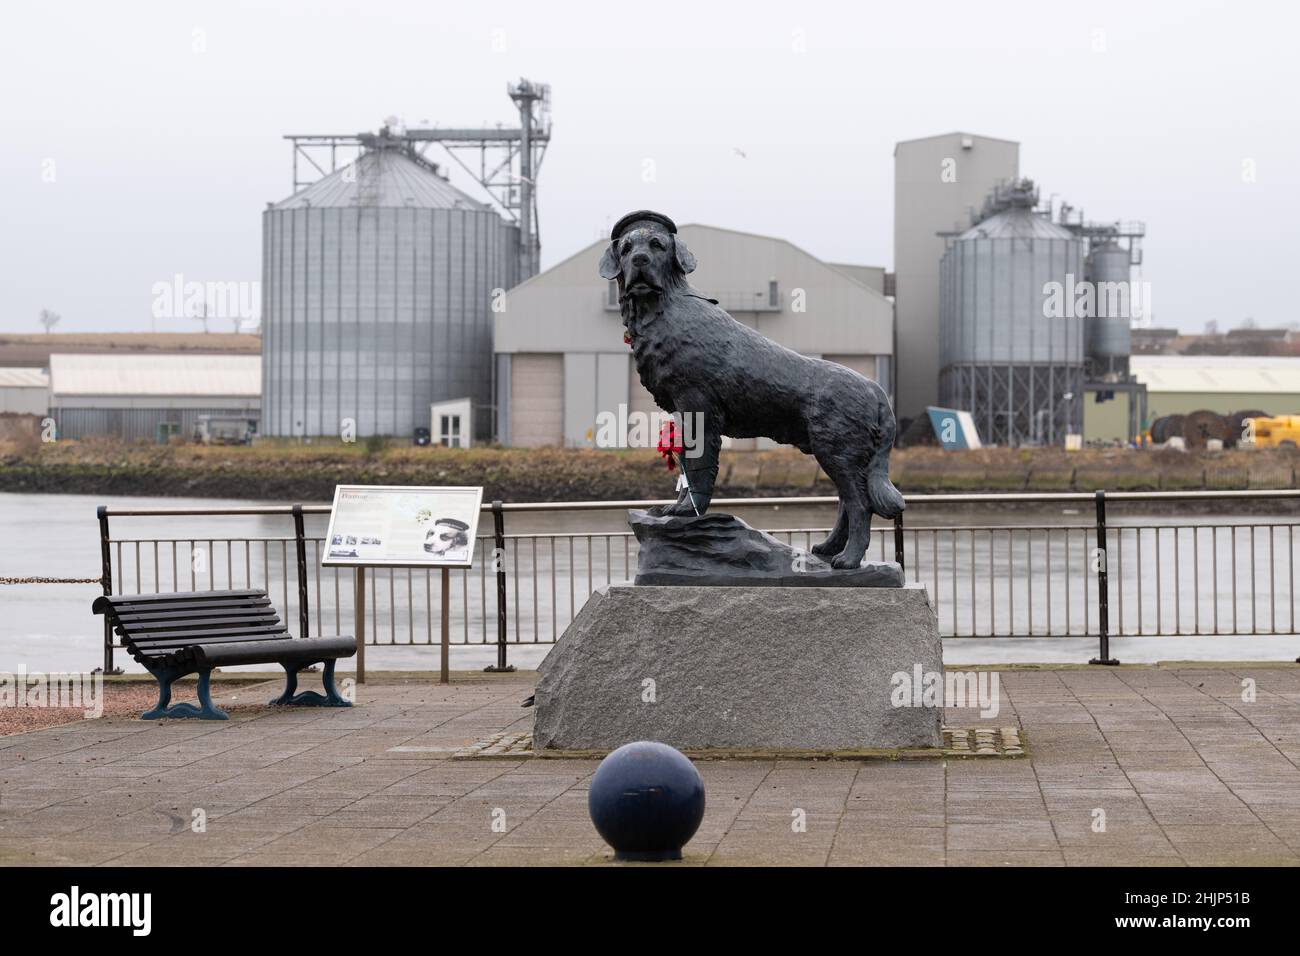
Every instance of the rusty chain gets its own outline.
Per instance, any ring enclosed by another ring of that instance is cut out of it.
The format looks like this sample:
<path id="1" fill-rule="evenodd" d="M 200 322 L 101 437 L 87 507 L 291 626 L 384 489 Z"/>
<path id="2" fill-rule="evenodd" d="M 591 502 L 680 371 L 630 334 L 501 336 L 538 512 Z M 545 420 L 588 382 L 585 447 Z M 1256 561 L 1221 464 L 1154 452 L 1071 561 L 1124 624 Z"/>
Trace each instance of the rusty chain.
<path id="1" fill-rule="evenodd" d="M 0 585 L 49 584 L 103 584 L 102 578 L 69 578 L 38 576 L 0 576 Z"/>

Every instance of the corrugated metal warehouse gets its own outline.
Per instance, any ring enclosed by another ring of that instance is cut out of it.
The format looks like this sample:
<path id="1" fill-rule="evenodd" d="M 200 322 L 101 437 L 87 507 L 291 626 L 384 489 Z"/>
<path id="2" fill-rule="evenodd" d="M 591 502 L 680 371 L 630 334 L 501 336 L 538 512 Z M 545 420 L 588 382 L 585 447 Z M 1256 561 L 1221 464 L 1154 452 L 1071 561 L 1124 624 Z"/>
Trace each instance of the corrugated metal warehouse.
<path id="1" fill-rule="evenodd" d="M 620 404 L 633 412 L 659 412 L 636 374 L 629 347 L 625 343 L 615 284 L 601 279 L 596 269 L 608 240 L 600 240 L 509 292 L 505 311 L 494 316 L 500 442 L 525 447 L 550 446 L 584 447 L 594 444 L 598 414 L 617 414 Z M 883 269 L 826 264 L 785 240 L 702 225 L 684 225 L 678 233 L 700 262 L 690 279 L 692 286 L 715 299 L 737 319 L 794 351 L 842 363 L 880 382 L 887 391 L 891 389 L 893 304 L 874 286 L 883 283 Z M 732 447 L 753 446 L 752 438 Z"/>
<path id="2" fill-rule="evenodd" d="M 49 376 L 43 369 L 26 367 L 2 367 L 0 371 L 0 413 L 46 415 L 49 405 Z"/>
<path id="3" fill-rule="evenodd" d="M 469 398 L 475 407 L 475 435 L 486 438 L 491 431 L 492 303 L 494 289 L 508 289 L 519 279 L 519 231 L 488 205 L 476 201 L 449 184 L 430 163 L 418 162 L 398 148 L 380 147 L 364 153 L 356 162 L 329 175 L 266 210 L 263 222 L 263 349 L 266 398 L 263 432 L 272 436 L 340 436 L 346 419 L 354 422 L 356 436 L 385 435 L 411 437 L 414 427 L 429 427 L 431 402 Z"/>
<path id="4" fill-rule="evenodd" d="M 1300 357 L 1245 356 L 1135 355 L 1130 360 L 1130 373 L 1148 389 L 1148 424 L 1161 416 L 1207 410 L 1223 415 L 1243 411 L 1260 410 L 1272 416 L 1300 414 Z M 1090 394 L 1085 405 L 1084 435 L 1088 440 L 1109 441 L 1124 440 L 1126 428 L 1126 405 L 1120 398 L 1099 402 Z"/>
<path id="5" fill-rule="evenodd" d="M 204 354 L 153 354 L 53 354 L 50 358 L 50 412 L 56 423 L 58 438 L 77 439 L 96 436 L 108 436 L 131 440 L 159 441 L 175 433 L 187 439 L 193 435 L 196 419 L 203 415 L 237 415 L 255 419 L 261 416 L 261 357 L 254 355 Z"/>

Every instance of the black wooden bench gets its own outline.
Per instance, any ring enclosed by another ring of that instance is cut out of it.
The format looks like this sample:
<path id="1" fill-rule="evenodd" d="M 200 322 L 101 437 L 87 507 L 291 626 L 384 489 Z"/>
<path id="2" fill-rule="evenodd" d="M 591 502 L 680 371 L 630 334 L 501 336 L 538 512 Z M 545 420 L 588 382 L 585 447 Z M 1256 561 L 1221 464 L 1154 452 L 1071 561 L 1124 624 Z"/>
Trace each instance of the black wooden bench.
<path id="1" fill-rule="evenodd" d="M 227 714 L 211 702 L 210 675 L 213 667 L 260 663 L 281 663 L 287 674 L 285 691 L 269 703 L 276 705 L 352 706 L 338 693 L 334 683 L 335 660 L 357 653 L 354 636 L 291 638 L 264 589 L 101 596 L 93 603 L 94 614 L 105 614 L 132 657 L 159 681 L 158 705 L 141 715 L 142 719 L 169 717 L 198 717 L 202 719 L 227 719 Z M 189 673 L 198 673 L 199 707 L 189 703 L 170 704 L 172 682 Z M 295 694 L 299 670 L 322 662 L 324 694 L 310 691 Z"/>

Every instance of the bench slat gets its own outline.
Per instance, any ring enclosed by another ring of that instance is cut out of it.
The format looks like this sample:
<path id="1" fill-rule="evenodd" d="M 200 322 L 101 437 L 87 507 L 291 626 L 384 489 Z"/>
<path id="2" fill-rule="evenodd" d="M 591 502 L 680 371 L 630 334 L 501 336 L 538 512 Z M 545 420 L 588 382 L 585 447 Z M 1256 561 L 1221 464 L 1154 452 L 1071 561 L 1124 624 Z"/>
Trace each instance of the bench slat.
<path id="1" fill-rule="evenodd" d="M 252 632 L 244 630 L 219 632 L 215 631 L 202 637 L 167 637 L 163 640 L 155 641 L 128 641 L 145 653 L 154 653 L 158 650 L 181 648 L 202 644 L 220 644 L 224 641 L 272 641 L 299 640 L 282 627 L 277 631 Z"/>
<path id="2" fill-rule="evenodd" d="M 177 611 L 144 611 L 128 614 L 116 614 L 112 616 L 121 624 L 136 627 L 162 621 L 174 621 L 183 622 L 221 617 L 251 618 L 276 613 L 275 609 L 268 604 L 242 608 L 211 608 L 199 610 Z"/>
<path id="3" fill-rule="evenodd" d="M 195 610 L 230 608 L 247 608 L 271 605 L 270 599 L 264 596 L 259 598 L 255 597 L 231 599 L 220 599 L 208 601 L 194 601 L 163 604 L 151 603 L 114 605 L 112 612 L 119 617 L 145 613 L 157 614 L 178 613 Z"/>
<path id="4" fill-rule="evenodd" d="M 136 635 L 123 634 L 124 643 L 142 648 L 148 648 L 168 644 L 179 646 L 202 642 L 212 639 L 223 639 L 259 640 L 288 634 L 285 625 L 269 626 L 254 628 L 244 627 L 220 629 L 203 632 L 171 631 L 141 637 Z"/>
<path id="5" fill-rule="evenodd" d="M 106 605 L 156 603 L 163 603 L 179 601 L 191 601 L 203 598 L 222 598 L 265 597 L 268 593 L 263 589 L 239 589 L 237 590 L 215 590 L 203 592 L 170 592 L 135 594 L 119 594 L 97 598 L 94 603 L 98 606 Z"/>
<path id="6" fill-rule="evenodd" d="M 155 641 L 129 641 L 145 653 L 152 653 L 159 649 L 180 648 L 202 644 L 220 644 L 226 641 L 273 641 L 298 640 L 282 627 L 277 631 L 252 632 L 241 629 L 237 631 L 213 632 L 202 637 L 187 636 L 183 637 L 167 637 L 163 640 Z"/>
<path id="7" fill-rule="evenodd" d="M 188 620 L 184 619 L 178 620 L 163 619 L 145 623 L 138 623 L 122 626 L 135 635 L 144 636 L 161 631 L 201 631 L 207 629 L 220 627 L 261 626 L 281 622 L 279 617 L 273 608 L 256 615 L 243 616 L 213 615 L 202 618 Z"/>

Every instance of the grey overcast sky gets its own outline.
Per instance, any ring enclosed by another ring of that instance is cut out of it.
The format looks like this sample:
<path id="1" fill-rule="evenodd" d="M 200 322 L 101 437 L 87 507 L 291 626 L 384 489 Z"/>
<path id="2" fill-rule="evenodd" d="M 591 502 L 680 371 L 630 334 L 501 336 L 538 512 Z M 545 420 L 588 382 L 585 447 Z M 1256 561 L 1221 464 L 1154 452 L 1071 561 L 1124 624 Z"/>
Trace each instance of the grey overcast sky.
<path id="1" fill-rule="evenodd" d="M 895 141 L 958 130 L 1020 141 L 1022 172 L 1097 219 L 1135 219 L 1148 224 L 1142 278 L 1152 283 L 1155 323 L 1199 331 L 1208 321 L 1286 325 L 1298 320 L 1293 287 L 1300 207 L 1298 6 L 1283 2 L 841 2 L 457 2 L 51 2 L 8 5 L 0 45 L 4 97 L 0 189 L 0 331 L 36 331 L 43 306 L 64 316 L 58 331 L 149 331 L 153 284 L 181 273 L 188 281 L 259 281 L 260 211 L 291 192 L 289 132 L 348 133 L 377 128 L 385 116 L 450 125 L 511 123 L 506 81 L 521 76 L 552 84 L 554 134 L 539 185 L 544 268 L 582 248 L 626 210 L 651 206 L 677 218 L 784 237 L 825 260 L 892 265 L 892 152 Z M 158 330 L 196 330 L 195 323 L 159 319 Z M 655 163 L 655 182 L 642 180 L 646 159 Z M 455 169 L 452 182 L 480 195 Z"/>

